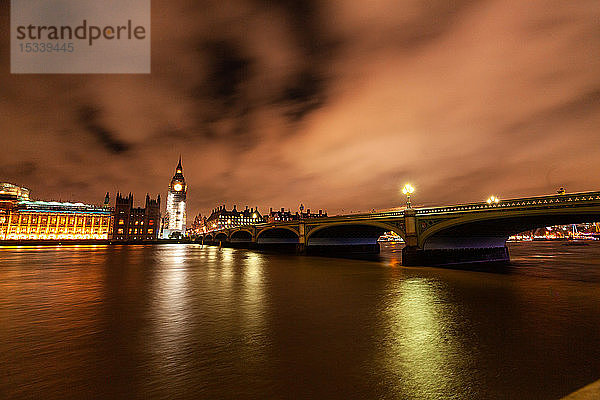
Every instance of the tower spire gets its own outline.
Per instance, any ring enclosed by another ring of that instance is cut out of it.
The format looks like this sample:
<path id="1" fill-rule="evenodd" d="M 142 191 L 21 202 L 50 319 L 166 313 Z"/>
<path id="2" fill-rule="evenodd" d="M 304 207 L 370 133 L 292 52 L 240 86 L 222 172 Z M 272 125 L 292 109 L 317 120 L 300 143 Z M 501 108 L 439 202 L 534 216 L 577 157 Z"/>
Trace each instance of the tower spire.
<path id="1" fill-rule="evenodd" d="M 182 160 L 181 155 L 180 153 L 179 160 L 176 170 L 177 173 L 182 173 Z"/>

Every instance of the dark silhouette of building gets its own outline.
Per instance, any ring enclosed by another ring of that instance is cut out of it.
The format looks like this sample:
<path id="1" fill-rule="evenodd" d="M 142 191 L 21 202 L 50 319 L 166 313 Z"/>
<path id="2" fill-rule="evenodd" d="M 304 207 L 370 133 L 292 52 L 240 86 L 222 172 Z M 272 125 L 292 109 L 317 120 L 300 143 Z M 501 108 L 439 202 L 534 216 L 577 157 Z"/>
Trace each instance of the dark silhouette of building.
<path id="1" fill-rule="evenodd" d="M 114 214 L 114 225 L 112 239 L 116 241 L 152 241 L 158 238 L 160 218 L 160 195 L 158 195 L 156 200 L 151 199 L 148 194 L 146 196 L 145 207 L 133 207 L 133 196 L 130 192 L 127 197 L 122 197 L 120 193 L 117 193 Z"/>
<path id="2" fill-rule="evenodd" d="M 311 213 L 309 208 L 306 212 L 303 212 L 304 207 L 302 205 L 299 212 L 293 213 L 288 209 L 287 211 L 282 208 L 278 211 L 274 211 L 271 207 L 269 214 L 265 218 L 266 222 L 270 223 L 277 222 L 294 221 L 302 219 L 306 219 L 327 217 L 327 213 L 322 210 L 319 210 L 318 213 Z"/>

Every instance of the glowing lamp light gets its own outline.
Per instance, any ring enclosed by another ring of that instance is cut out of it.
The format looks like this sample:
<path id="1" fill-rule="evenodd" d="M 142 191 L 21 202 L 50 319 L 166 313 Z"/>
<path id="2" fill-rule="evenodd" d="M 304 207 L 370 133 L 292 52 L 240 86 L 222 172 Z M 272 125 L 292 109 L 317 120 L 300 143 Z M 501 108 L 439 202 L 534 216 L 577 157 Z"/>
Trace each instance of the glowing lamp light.
<path id="1" fill-rule="evenodd" d="M 498 197 L 492 195 L 486 200 L 487 204 L 496 204 L 500 201 Z"/>
<path id="2" fill-rule="evenodd" d="M 402 190 L 403 194 L 408 195 L 412 194 L 414 191 L 415 190 L 413 186 L 407 183 L 403 188 Z"/>
<path id="3" fill-rule="evenodd" d="M 402 192 L 403 194 L 407 196 L 407 208 L 411 208 L 410 200 L 410 196 L 415 190 L 415 188 L 409 183 L 408 183 L 403 187 Z"/>

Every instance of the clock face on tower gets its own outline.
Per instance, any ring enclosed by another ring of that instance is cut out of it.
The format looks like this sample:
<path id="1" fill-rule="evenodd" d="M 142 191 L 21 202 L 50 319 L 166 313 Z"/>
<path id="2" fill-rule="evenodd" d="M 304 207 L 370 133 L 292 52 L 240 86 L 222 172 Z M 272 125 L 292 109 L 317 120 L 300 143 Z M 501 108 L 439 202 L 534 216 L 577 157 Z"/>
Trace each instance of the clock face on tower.
<path id="1" fill-rule="evenodd" d="M 184 188 L 183 187 L 181 183 L 178 182 L 174 184 L 173 187 L 174 190 L 179 192 L 180 191 Z"/>

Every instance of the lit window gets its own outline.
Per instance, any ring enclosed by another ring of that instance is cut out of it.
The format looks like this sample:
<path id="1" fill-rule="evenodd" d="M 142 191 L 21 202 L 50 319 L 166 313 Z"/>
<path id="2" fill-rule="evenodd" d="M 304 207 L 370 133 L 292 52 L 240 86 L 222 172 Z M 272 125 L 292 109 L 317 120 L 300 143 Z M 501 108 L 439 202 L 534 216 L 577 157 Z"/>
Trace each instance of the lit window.
<path id="1" fill-rule="evenodd" d="M 140 224 L 143 225 L 144 225 L 144 221 L 141 221 Z"/>
<path id="2" fill-rule="evenodd" d="M 152 234 L 153 233 L 153 229 L 151 228 L 149 229 L 148 230 L 148 234 Z"/>
<path id="3" fill-rule="evenodd" d="M 119 229 L 118 229 L 117 233 L 119 234 L 123 234 L 123 229 L 121 228 Z"/>
<path id="4" fill-rule="evenodd" d="M 119 225 L 123 225 L 124 224 L 124 220 L 122 219 L 120 219 L 118 223 Z"/>

